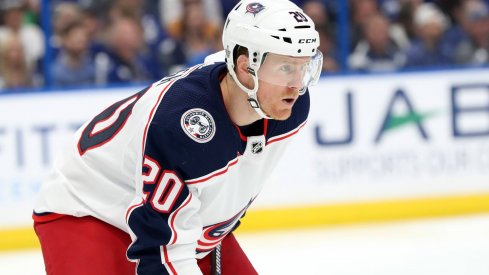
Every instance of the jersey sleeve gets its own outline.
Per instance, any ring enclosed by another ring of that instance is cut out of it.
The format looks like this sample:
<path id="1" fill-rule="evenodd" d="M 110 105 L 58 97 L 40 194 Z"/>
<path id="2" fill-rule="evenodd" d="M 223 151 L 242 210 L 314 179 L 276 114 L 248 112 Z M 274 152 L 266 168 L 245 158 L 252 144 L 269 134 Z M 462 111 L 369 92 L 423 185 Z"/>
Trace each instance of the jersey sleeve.
<path id="1" fill-rule="evenodd" d="M 129 208 L 126 220 L 129 227 L 133 242 L 128 249 L 127 255 L 130 260 L 137 262 L 137 274 L 141 275 L 150 274 L 202 274 L 196 262 L 196 251 L 197 241 L 201 235 L 202 223 L 198 214 L 200 207 L 200 202 L 197 196 L 193 194 L 186 185 L 182 176 L 182 165 L 188 158 L 185 144 L 182 144 L 181 139 L 175 135 L 172 125 L 160 125 L 152 123 L 148 129 L 144 153 L 144 161 L 142 167 L 142 191 L 133 202 L 133 206 Z"/>

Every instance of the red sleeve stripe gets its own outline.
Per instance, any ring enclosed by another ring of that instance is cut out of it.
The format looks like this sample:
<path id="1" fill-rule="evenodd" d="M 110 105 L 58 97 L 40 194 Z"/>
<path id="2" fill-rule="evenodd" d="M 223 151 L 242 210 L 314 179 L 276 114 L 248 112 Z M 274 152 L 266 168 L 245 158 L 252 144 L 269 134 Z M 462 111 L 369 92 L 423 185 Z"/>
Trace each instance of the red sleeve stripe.
<path id="1" fill-rule="evenodd" d="M 176 243 L 178 235 L 176 230 L 174 224 L 175 219 L 178 214 L 179 211 L 189 204 L 192 199 L 192 193 L 189 193 L 189 195 L 182 205 L 170 215 L 169 220 L 170 218 L 170 227 L 172 232 L 172 236 L 169 242 L 170 245 L 172 245 Z"/>
<path id="2" fill-rule="evenodd" d="M 128 223 L 128 219 L 130 215 L 134 209 L 143 205 L 144 204 L 144 200 L 141 201 L 141 202 L 135 205 L 130 206 L 126 212 L 126 223 Z"/>
<path id="3" fill-rule="evenodd" d="M 167 270 L 167 272 L 169 268 L 171 272 L 168 272 L 175 275 L 178 275 L 175 269 L 169 260 L 168 255 L 167 249 L 165 245 L 164 245 L 162 246 L 161 247 L 161 253 L 163 257 L 162 262 L 165 266 Z"/>
<path id="4" fill-rule="evenodd" d="M 295 129 L 290 132 L 272 138 L 268 140 L 267 145 L 268 145 L 277 141 L 279 141 L 290 137 L 298 133 L 301 128 L 304 127 L 307 121 L 305 121 Z"/>
<path id="5" fill-rule="evenodd" d="M 221 175 L 225 173 L 229 170 L 229 168 L 233 166 L 238 162 L 238 158 L 234 158 L 236 159 L 231 160 L 226 166 L 214 172 L 199 178 L 194 179 L 186 180 L 186 184 L 195 184 L 204 182 L 209 180 L 214 177 Z"/>

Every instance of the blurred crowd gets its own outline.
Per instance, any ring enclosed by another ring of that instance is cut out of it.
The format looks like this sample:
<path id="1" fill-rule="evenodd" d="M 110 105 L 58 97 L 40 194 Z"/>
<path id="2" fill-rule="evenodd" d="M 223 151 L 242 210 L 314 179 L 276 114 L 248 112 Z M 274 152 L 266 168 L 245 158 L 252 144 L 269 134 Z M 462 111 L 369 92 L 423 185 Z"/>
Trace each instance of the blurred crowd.
<path id="1" fill-rule="evenodd" d="M 226 16 L 238 0 L 48 0 L 50 17 L 46 20 L 42 15 L 41 5 L 43 0 L 0 0 L 0 90 L 33 87 L 72 87 L 150 82 L 189 66 L 200 63 L 211 53 L 221 50 L 221 27 Z M 348 71 L 371 72 L 395 71 L 413 68 L 463 66 L 484 66 L 489 64 L 489 0 L 294 0 L 315 22 L 321 37 L 321 49 L 325 57 L 323 67 L 325 74 Z M 342 6 L 341 1 L 348 1 L 349 15 L 349 33 L 339 33 L 338 22 Z M 338 48 L 340 38 L 348 40 L 346 50 Z"/>

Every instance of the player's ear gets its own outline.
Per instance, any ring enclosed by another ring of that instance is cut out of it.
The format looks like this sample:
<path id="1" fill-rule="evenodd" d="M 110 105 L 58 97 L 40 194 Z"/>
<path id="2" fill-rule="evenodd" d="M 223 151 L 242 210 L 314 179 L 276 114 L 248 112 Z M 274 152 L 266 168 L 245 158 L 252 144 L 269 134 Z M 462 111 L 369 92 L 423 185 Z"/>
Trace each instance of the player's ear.
<path id="1" fill-rule="evenodd" d="M 252 89 L 254 85 L 253 79 L 251 75 L 248 70 L 248 56 L 244 54 L 240 54 L 236 61 L 236 69 L 235 67 L 237 77 L 243 85 L 250 89 Z"/>

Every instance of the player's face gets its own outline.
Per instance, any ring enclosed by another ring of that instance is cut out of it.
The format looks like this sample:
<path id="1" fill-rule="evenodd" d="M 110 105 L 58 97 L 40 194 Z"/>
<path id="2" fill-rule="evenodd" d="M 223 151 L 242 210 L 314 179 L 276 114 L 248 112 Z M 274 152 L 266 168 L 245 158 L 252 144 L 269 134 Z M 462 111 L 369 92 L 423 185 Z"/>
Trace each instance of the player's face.
<path id="1" fill-rule="evenodd" d="M 258 100 L 263 111 L 269 116 L 278 120 L 284 120 L 290 117 L 293 107 L 299 96 L 299 90 L 304 87 L 304 75 L 311 58 L 309 57 L 294 57 L 272 54 L 268 54 L 264 62 L 260 67 L 258 75 L 259 83 Z"/>
<path id="2" fill-rule="evenodd" d="M 290 117 L 292 112 L 292 108 L 299 96 L 299 87 L 286 87 L 272 84 L 265 82 L 260 81 L 259 84 L 258 100 L 260 104 L 261 109 L 269 116 L 274 119 L 279 120 L 285 120 Z"/>

